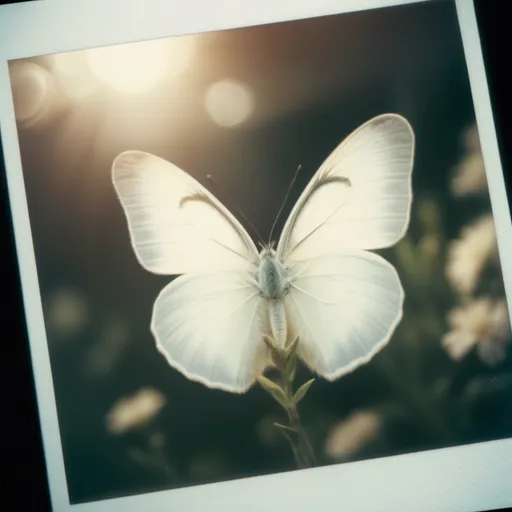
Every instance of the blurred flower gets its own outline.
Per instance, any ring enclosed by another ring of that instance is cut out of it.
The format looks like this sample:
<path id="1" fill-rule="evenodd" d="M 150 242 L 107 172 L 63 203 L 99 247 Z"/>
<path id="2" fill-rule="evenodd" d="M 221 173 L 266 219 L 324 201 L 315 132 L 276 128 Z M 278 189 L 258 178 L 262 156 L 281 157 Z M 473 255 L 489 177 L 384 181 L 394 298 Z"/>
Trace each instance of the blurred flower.
<path id="1" fill-rule="evenodd" d="M 82 329 L 88 320 L 89 313 L 87 304 L 82 295 L 77 290 L 71 289 L 59 289 L 48 301 L 48 305 L 46 319 L 47 327 L 51 333 L 64 337 L 72 336 Z"/>
<path id="2" fill-rule="evenodd" d="M 451 187 L 452 191 L 455 196 L 462 197 L 478 194 L 487 191 L 487 183 L 484 162 L 481 150 L 477 127 L 474 125 L 466 131 L 464 136 L 466 149 L 466 153 L 461 162 L 456 166 L 454 176 L 451 182 Z"/>
<path id="3" fill-rule="evenodd" d="M 354 455 L 370 442 L 378 433 L 382 425 L 381 417 L 377 414 L 368 410 L 361 410 L 352 414 L 345 420 L 335 425 L 331 430 L 327 437 L 325 445 L 325 452 L 327 456 L 333 459 L 343 459 Z"/>
<path id="4" fill-rule="evenodd" d="M 488 215 L 481 218 L 474 223 L 462 229 L 460 238 L 451 242 L 448 248 L 446 271 L 446 275 L 448 280 L 457 291 L 464 294 L 469 294 L 474 291 L 480 276 L 486 264 L 492 259 L 498 261 L 498 251 L 495 227 L 492 215 Z"/>
<path id="5" fill-rule="evenodd" d="M 451 330 L 443 337 L 442 344 L 453 359 L 460 360 L 471 350 L 476 347 L 479 358 L 490 366 L 501 362 L 506 356 L 506 344 L 510 341 L 511 331 L 507 305 L 504 300 L 495 301 L 489 298 L 485 297 L 473 301 L 467 305 L 451 310 L 448 315 L 448 322 Z"/>
<path id="6" fill-rule="evenodd" d="M 123 398 L 116 402 L 107 415 L 107 429 L 113 434 L 120 434 L 130 430 L 139 428 L 144 426 L 159 413 L 165 404 L 165 397 L 157 390 L 150 388 L 143 388 L 130 397 Z"/>
<path id="7" fill-rule="evenodd" d="M 468 152 L 472 153 L 476 153 L 481 151 L 481 147 L 477 125 L 473 124 L 464 132 L 463 137 L 463 141 L 466 148 Z"/>

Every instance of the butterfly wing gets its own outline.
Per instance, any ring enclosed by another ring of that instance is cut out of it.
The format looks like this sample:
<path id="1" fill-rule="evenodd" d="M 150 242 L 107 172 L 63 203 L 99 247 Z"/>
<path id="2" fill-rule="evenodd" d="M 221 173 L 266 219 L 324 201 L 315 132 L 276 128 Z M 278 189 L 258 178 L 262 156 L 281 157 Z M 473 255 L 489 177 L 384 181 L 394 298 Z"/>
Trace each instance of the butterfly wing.
<path id="1" fill-rule="evenodd" d="M 163 289 L 155 303 L 151 325 L 152 331 L 157 341 L 157 347 L 171 365 L 190 379 L 197 381 L 209 387 L 237 393 L 243 393 L 254 383 L 255 377 L 263 372 L 268 360 L 268 350 L 261 338 L 262 333 L 268 332 L 268 317 L 263 299 L 259 296 L 257 288 L 249 282 L 245 272 L 216 272 L 195 275 L 189 274 L 178 277 Z"/>
<path id="2" fill-rule="evenodd" d="M 393 114 L 386 114 L 368 121 L 346 138 L 323 163 L 303 192 L 293 209 L 283 229 L 277 252 L 281 260 L 291 262 L 328 254 L 342 253 L 349 249 L 378 249 L 393 245 L 404 235 L 408 225 L 412 198 L 411 177 L 414 148 L 414 134 L 409 124 L 403 117 Z"/>
<path id="3" fill-rule="evenodd" d="M 366 251 L 386 247 L 395 243 L 404 235 L 408 225 L 412 198 L 411 179 L 414 145 L 414 134 L 408 122 L 398 115 L 388 114 L 370 120 L 344 140 L 321 166 L 299 199 L 285 225 L 278 247 L 278 255 L 290 269 L 292 283 L 285 302 L 290 333 L 300 336 L 298 355 L 317 373 L 328 379 L 333 380 L 365 363 L 386 344 L 401 318 L 404 296 L 398 275 L 393 267 L 381 257 Z"/>
<path id="4" fill-rule="evenodd" d="M 173 275 L 191 272 L 222 270 L 246 270 L 258 259 L 257 249 L 246 231 L 232 214 L 206 189 L 193 178 L 173 164 L 153 155 L 139 151 L 127 151 L 119 155 L 114 162 L 112 172 L 114 186 L 124 210 L 127 219 L 132 245 L 139 261 L 146 270 L 158 274 Z"/>
<path id="5" fill-rule="evenodd" d="M 198 182 L 173 164 L 150 154 L 138 151 L 130 151 L 121 154 L 113 163 L 113 182 L 126 216 L 133 248 L 141 265 L 149 271 L 159 274 L 185 274 L 175 279 L 161 291 L 154 305 L 151 326 L 159 350 L 170 364 L 189 378 L 200 382 L 207 386 L 233 392 L 243 392 L 254 382 L 254 378 L 266 365 L 268 352 L 260 336 L 267 331 L 265 309 L 251 276 L 258 258 L 256 247 L 245 230 L 224 206 Z"/>
<path id="6" fill-rule="evenodd" d="M 291 289 L 284 300 L 290 333 L 294 337 L 299 335 L 298 355 L 311 369 L 328 380 L 336 379 L 370 360 L 373 355 L 385 346 L 401 318 L 404 295 L 399 278 L 393 266 L 376 254 L 363 251 L 347 252 L 342 255 L 328 255 L 296 263 Z"/>

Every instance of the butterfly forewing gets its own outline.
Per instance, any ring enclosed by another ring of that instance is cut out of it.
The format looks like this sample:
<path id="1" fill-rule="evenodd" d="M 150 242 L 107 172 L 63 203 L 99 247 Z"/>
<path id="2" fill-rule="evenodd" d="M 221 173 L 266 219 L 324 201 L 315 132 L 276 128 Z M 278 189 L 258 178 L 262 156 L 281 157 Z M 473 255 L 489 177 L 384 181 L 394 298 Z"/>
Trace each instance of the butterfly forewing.
<path id="1" fill-rule="evenodd" d="M 257 250 L 249 235 L 232 214 L 206 189 L 192 177 L 174 165 L 158 157 L 139 151 L 128 151 L 118 156 L 113 165 L 113 182 L 127 218 L 132 244 L 139 261 L 147 270 L 159 274 L 173 275 L 191 272 L 222 270 L 247 270 L 257 259 Z"/>
<path id="2" fill-rule="evenodd" d="M 404 234 L 407 229 L 412 198 L 411 177 L 414 148 L 414 134 L 408 122 L 399 115 L 387 114 L 372 119 L 351 134 L 338 146 L 317 171 L 294 207 L 285 225 L 278 247 L 278 254 L 282 261 L 299 261 L 322 255 L 339 254 L 352 249 L 372 250 L 389 246 L 397 242 Z"/>

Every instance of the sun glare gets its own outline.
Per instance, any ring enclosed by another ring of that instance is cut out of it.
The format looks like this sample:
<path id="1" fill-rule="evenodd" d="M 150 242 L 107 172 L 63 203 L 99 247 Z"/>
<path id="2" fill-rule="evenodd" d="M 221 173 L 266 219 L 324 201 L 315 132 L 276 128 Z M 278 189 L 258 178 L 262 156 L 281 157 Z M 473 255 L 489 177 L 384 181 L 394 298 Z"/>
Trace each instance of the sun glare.
<path id="1" fill-rule="evenodd" d="M 172 40 L 161 40 L 128 44 L 88 50 L 86 56 L 89 67 L 97 77 L 113 89 L 126 95 L 136 95 L 146 92 L 165 79 L 176 76 L 185 70 L 189 64 L 193 48 L 191 38 L 177 38 Z"/>
<path id="2" fill-rule="evenodd" d="M 38 121 L 44 116 L 48 109 L 51 84 L 51 79 L 49 74 L 45 69 L 38 65 L 30 62 L 24 62 L 19 64 L 15 64 L 11 71 L 11 80 L 14 106 L 16 119 L 26 124 L 32 124 Z"/>
<path id="3" fill-rule="evenodd" d="M 223 127 L 232 127 L 240 124 L 246 120 L 252 113 L 254 109 L 254 103 L 252 91 L 245 84 L 229 79 L 225 79 L 211 85 L 206 92 L 205 97 L 205 104 L 206 110 L 209 115 L 216 124 Z"/>
<path id="4" fill-rule="evenodd" d="M 78 100 L 86 98 L 96 90 L 97 82 L 90 79 L 89 72 L 84 52 L 74 52 L 59 54 L 53 56 L 54 73 L 66 96 Z"/>

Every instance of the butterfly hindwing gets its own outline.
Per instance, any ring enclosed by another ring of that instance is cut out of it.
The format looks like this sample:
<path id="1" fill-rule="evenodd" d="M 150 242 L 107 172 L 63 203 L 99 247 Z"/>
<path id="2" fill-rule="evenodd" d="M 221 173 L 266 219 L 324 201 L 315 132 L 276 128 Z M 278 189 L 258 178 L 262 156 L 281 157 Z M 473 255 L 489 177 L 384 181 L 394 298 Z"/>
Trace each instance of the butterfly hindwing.
<path id="1" fill-rule="evenodd" d="M 268 332 L 267 306 L 255 287 L 248 282 L 246 273 L 236 272 L 216 272 L 196 275 L 189 274 L 178 277 L 163 289 L 155 302 L 151 326 L 158 348 L 170 364 L 189 378 L 210 387 L 238 393 L 246 391 L 254 382 L 256 376 L 261 374 L 267 363 L 267 349 L 261 338 L 262 332 Z"/>
<path id="2" fill-rule="evenodd" d="M 356 251 L 338 255 L 324 256 L 297 263 L 295 267 L 296 275 L 284 303 L 292 337 L 299 336 L 298 355 L 311 369 L 328 380 L 333 380 L 365 363 L 388 342 L 391 335 L 401 318 L 404 294 L 395 268 L 380 256 L 364 251 Z"/>

